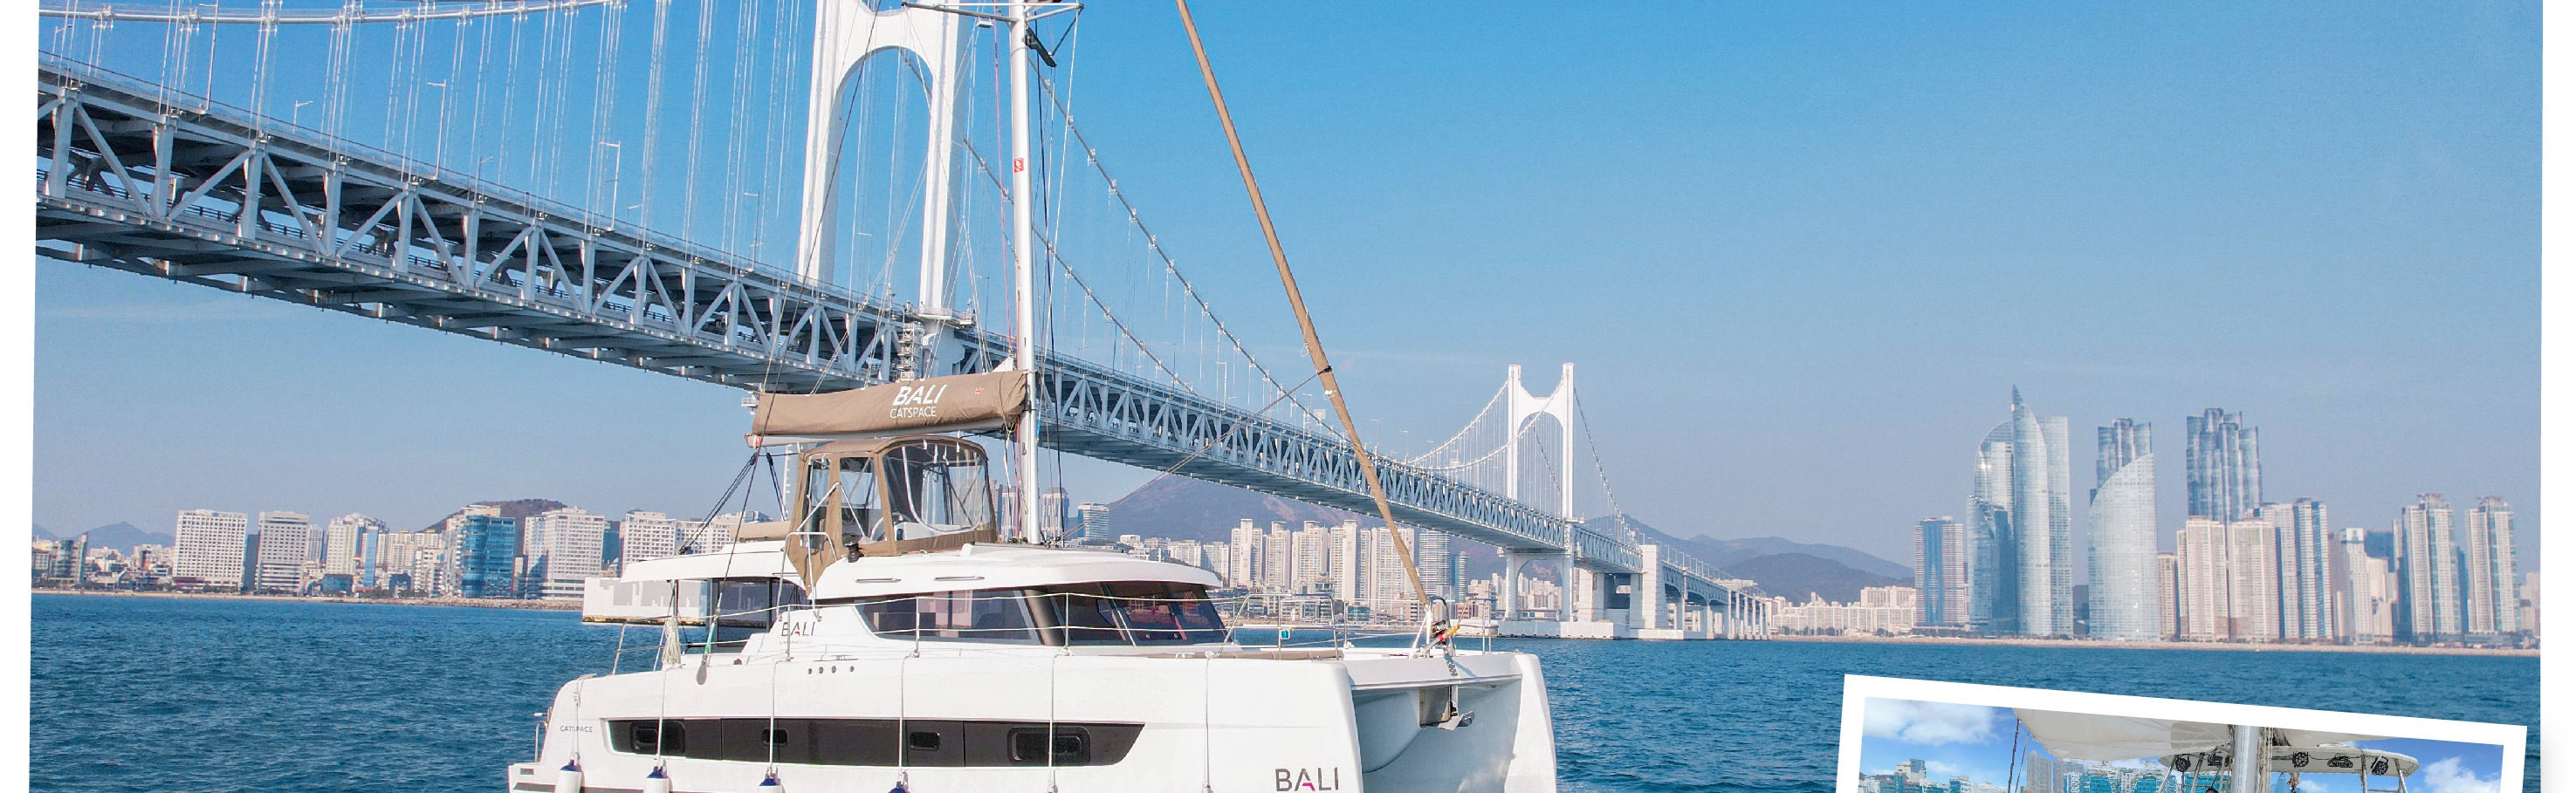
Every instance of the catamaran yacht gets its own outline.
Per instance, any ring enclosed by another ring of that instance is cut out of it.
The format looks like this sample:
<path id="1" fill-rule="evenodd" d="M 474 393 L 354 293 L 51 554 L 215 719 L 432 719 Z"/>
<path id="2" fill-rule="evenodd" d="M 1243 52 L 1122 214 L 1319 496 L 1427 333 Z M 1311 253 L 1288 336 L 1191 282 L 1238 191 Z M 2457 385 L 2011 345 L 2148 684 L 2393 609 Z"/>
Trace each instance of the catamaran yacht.
<path id="1" fill-rule="evenodd" d="M 1034 494 L 1039 461 L 1033 259 L 1037 244 L 1029 203 L 1014 202 L 1014 327 L 1008 363 L 985 373 L 924 377 L 833 393 L 757 395 L 750 445 L 794 460 L 779 498 L 785 520 L 744 524 L 717 547 L 631 564 L 586 615 L 593 620 L 659 622 L 660 641 L 642 670 L 615 659 L 608 674 L 569 681 L 544 714 L 535 758 L 505 771 L 513 793 L 807 791 L 958 793 L 1317 793 L 1403 790 L 1445 793 L 1553 793 L 1554 750 L 1545 684 L 1534 656 L 1455 647 L 1455 626 L 1414 581 L 1421 620 L 1405 647 L 1375 648 L 1344 639 L 1308 648 L 1238 642 L 1211 593 L 1221 580 L 1197 567 L 1056 547 L 1038 531 L 1036 498 L 1021 498 L 1009 524 L 996 519 L 983 442 L 971 434 L 1009 429 L 1019 493 Z M 1027 163 L 1031 21 L 1074 4 L 996 4 L 1007 13 L 909 3 L 865 19 L 963 14 L 1011 24 L 1013 163 Z M 1382 521 L 1395 519 L 1265 214 L 1261 223 L 1317 373 Z M 1011 195 L 1032 195 L 1027 170 L 1013 167 Z M 1261 205 L 1246 162 L 1237 158 L 1257 211 Z M 1399 534 L 1399 567 L 1413 569 Z M 1201 58 L 1212 99 L 1223 102 Z"/>
<path id="2" fill-rule="evenodd" d="M 1234 639 L 1211 593 L 1222 581 L 1200 567 L 999 539 L 982 446 L 962 437 L 917 434 L 825 442 L 798 453 L 790 520 L 745 524 L 723 548 L 631 564 L 615 586 L 658 595 L 659 615 L 594 600 L 589 619 L 660 624 L 660 644 L 650 662 L 566 683 L 545 715 L 537 758 L 508 769 L 509 791 L 1010 791 L 1412 791 L 1542 793 L 1555 790 L 1553 742 L 1541 669 L 1532 655 L 1452 647 L 1437 624 L 1403 647 L 1248 645 Z M 803 400 L 865 401 L 918 383 L 807 397 L 764 397 L 763 423 L 775 428 Z M 1012 379 L 984 381 L 1007 393 Z"/>

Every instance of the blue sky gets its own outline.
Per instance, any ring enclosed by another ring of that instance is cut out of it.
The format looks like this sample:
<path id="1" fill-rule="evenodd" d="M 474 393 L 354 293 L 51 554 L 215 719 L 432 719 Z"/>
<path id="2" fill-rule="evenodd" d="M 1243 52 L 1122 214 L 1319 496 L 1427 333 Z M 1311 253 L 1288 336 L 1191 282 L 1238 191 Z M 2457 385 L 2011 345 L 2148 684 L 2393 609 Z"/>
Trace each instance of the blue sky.
<path id="1" fill-rule="evenodd" d="M 1675 532 L 1840 542 L 1902 561 L 1912 520 L 1962 510 L 1973 442 L 2003 417 L 2015 384 L 2041 413 L 2072 418 L 2078 505 L 2091 483 L 2092 427 L 2126 416 L 2155 423 L 2166 533 L 2180 524 L 2182 418 L 2210 406 L 2244 411 L 2263 430 L 2267 496 L 2325 499 L 2338 526 L 2382 527 L 2418 492 L 2505 496 L 2537 536 L 2539 38 L 2535 3 L 2472 3 L 2385 7 L 2163 3 L 1949 7 L 1702 5 L 1615 16 L 1554 5 L 1479 9 L 1380 3 L 1363 15 L 1259 4 L 1201 8 L 1199 18 L 1299 275 L 1359 412 L 1395 444 L 1448 434 L 1485 401 L 1509 363 L 1528 364 L 1540 389 L 1570 359 L 1622 505 Z M 38 267 L 37 522 L 54 528 L 165 523 L 178 508 L 361 510 L 416 525 L 472 499 L 546 495 L 600 510 L 702 511 L 741 461 L 736 393 L 539 353 L 49 262 Z M 1298 369 L 1292 330 L 1171 9 L 1136 3 L 1086 12 L 1072 68 L 1086 130 L 1162 239 L 1275 369 Z M 1080 499 L 1114 498 L 1139 472 L 1069 463 Z M 111 52 L 150 68 L 161 40 L 125 26 Z M 646 38 L 640 15 L 624 27 L 628 48 Z"/>
<path id="2" fill-rule="evenodd" d="M 2012 758 L 2033 748 L 2033 738 L 2021 731 L 2009 707 L 1872 698 L 1866 704 L 1860 764 L 1863 774 L 1884 774 L 1906 760 L 1923 759 L 1933 780 L 1945 782 L 1953 776 L 2019 789 L 2005 783 L 2019 768 Z M 2502 775 L 2503 746 L 2413 738 L 2391 738 L 2356 742 L 2361 747 L 2396 752 L 2419 760 L 2417 775 L 2409 778 L 2409 789 L 2440 793 L 2495 793 Z M 2321 774 L 2304 776 L 2299 789 L 2336 793 L 2360 793 L 2357 783 L 2351 776 Z"/>

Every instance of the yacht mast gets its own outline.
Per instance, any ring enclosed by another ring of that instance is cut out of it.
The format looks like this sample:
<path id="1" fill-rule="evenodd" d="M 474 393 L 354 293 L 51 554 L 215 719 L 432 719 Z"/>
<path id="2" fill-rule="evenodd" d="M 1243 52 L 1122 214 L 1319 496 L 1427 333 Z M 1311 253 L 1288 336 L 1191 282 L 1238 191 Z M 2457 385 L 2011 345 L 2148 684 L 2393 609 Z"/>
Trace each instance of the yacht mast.
<path id="1" fill-rule="evenodd" d="M 1014 283 L 1016 300 L 1014 365 L 1024 379 L 1030 407 L 1021 413 L 1015 435 L 1018 450 L 1020 530 L 1018 540 L 1029 543 L 1040 542 L 1039 442 L 1038 405 L 1043 401 L 1035 366 L 1035 344 L 1033 274 L 1034 246 L 1028 105 L 1028 72 L 1031 68 L 1029 47 L 1031 15 L 1024 1 L 1009 4 L 1009 87 L 1011 107 L 1011 203 L 1013 214 Z"/>

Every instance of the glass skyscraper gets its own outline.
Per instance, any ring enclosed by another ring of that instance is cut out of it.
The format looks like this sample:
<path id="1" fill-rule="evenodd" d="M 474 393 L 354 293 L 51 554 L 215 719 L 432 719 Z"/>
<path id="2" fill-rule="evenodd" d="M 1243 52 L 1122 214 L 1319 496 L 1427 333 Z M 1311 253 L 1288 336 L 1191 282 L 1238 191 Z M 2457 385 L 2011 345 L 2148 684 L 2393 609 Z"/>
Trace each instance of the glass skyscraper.
<path id="1" fill-rule="evenodd" d="M 1917 525 L 1915 569 L 1917 590 L 1918 626 L 1963 627 L 1969 624 L 1967 593 L 1968 562 L 1967 535 L 1965 524 L 1947 516 L 1923 519 Z"/>
<path id="2" fill-rule="evenodd" d="M 1978 447 L 1974 483 L 1967 507 L 1968 578 L 1960 591 L 1968 603 L 1970 627 L 1999 634 L 2017 632 L 2018 603 L 2013 522 L 2013 423 L 2009 418 L 1986 435 Z"/>
<path id="3" fill-rule="evenodd" d="M 2158 599 L 2154 456 L 2151 450 L 2151 425 L 2122 418 L 2111 425 L 2098 428 L 2096 472 L 2098 485 L 2090 494 L 2089 552 L 2091 578 L 2088 590 L 2090 635 L 2099 638 L 2154 641 L 2162 634 Z"/>
<path id="4" fill-rule="evenodd" d="M 2440 493 L 2423 494 L 2417 503 L 2404 508 L 2396 523 L 2396 560 L 2399 588 L 2395 629 L 2400 640 L 2417 643 L 2456 640 L 2461 632 L 2459 567 L 2453 510 Z"/>
<path id="5" fill-rule="evenodd" d="M 466 514 L 454 519 L 458 595 L 467 598 L 496 597 L 518 597 L 514 569 L 521 548 L 518 520 L 493 514 Z"/>
<path id="6" fill-rule="evenodd" d="M 2039 417 L 2026 406 L 2017 388 L 2013 392 L 2012 417 L 1989 433 L 1979 447 L 1974 487 L 1969 502 L 1971 623 L 1988 632 L 2027 635 L 2067 635 L 2073 632 L 2071 520 L 2068 492 L 2071 488 L 2066 442 L 2067 422 L 2064 417 Z"/>
<path id="7" fill-rule="evenodd" d="M 2241 413 L 2231 414 L 2212 407 L 2199 416 L 2186 418 L 2186 517 L 2204 517 L 2224 522 L 2239 520 L 2263 505 L 2257 429 L 2244 424 Z"/>

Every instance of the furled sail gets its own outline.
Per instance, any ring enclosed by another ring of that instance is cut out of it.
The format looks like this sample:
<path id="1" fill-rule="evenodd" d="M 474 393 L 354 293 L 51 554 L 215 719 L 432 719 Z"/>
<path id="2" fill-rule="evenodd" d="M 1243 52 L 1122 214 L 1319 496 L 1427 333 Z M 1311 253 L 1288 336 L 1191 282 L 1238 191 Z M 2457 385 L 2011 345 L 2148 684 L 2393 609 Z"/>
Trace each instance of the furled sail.
<path id="1" fill-rule="evenodd" d="M 752 444 L 874 437 L 904 434 L 992 429 L 1009 426 L 1028 405 L 1024 374 L 1013 370 L 987 373 L 929 378 L 837 392 L 805 395 L 766 393 L 758 394 L 750 440 Z"/>

